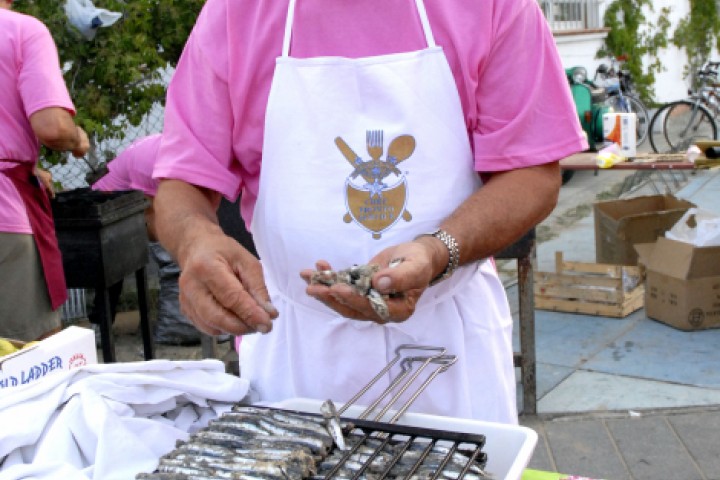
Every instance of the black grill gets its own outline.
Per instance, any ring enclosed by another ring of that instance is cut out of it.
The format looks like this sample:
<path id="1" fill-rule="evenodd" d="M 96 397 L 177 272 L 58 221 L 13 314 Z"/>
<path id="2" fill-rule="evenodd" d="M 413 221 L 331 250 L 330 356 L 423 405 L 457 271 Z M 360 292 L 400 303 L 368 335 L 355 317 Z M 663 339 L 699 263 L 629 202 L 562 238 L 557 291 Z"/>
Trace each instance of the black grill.
<path id="1" fill-rule="evenodd" d="M 148 260 L 148 240 L 144 212 L 148 204 L 142 191 L 133 190 L 110 192 L 95 191 L 88 188 L 83 188 L 58 193 L 51 203 L 58 242 L 62 254 L 65 277 L 68 288 L 90 288 L 96 291 L 96 305 L 100 313 L 103 359 L 105 363 L 115 362 L 114 337 L 110 334 L 111 316 L 107 291 L 109 287 L 121 281 L 127 276 L 135 273 L 145 356 L 146 361 L 153 358 L 153 346 L 148 315 L 145 266 Z"/>

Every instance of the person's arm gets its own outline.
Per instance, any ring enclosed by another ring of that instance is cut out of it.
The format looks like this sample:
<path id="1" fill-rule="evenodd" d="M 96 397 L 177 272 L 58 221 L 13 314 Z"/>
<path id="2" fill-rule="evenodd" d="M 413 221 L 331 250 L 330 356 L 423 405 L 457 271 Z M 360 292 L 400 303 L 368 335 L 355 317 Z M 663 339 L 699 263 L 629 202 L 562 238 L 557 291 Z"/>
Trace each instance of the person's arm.
<path id="1" fill-rule="evenodd" d="M 454 237 L 459 246 L 460 265 L 471 263 L 491 256 L 520 238 L 529 230 L 551 213 L 557 202 L 561 181 L 559 165 L 557 162 L 493 174 L 485 184 L 458 207 L 439 227 Z M 444 272 L 447 267 L 450 258 L 448 249 L 442 241 L 429 235 L 423 235 L 410 242 L 403 243 L 384 250 L 368 262 L 381 266 L 381 270 L 374 275 L 372 283 L 375 289 L 388 296 L 387 301 L 389 319 L 380 319 L 366 298 L 357 294 L 348 285 L 336 284 L 331 287 L 315 284 L 308 284 L 307 293 L 345 317 L 382 323 L 389 321 L 402 322 L 411 316 L 420 297 L 432 280 Z M 316 266 L 317 270 L 332 269 L 331 265 L 321 260 Z M 313 270 L 304 270 L 300 275 L 309 283 Z M 391 260 L 403 259 L 396 267 L 388 268 Z"/>
<path id="2" fill-rule="evenodd" d="M 18 75 L 18 88 L 33 131 L 43 145 L 51 149 L 61 151 L 69 151 L 76 157 L 83 157 L 89 148 L 89 139 L 84 130 L 76 125 L 73 118 L 75 110 L 62 74 L 57 48 L 48 28 L 38 20 L 28 21 L 22 44 L 22 57 L 21 70 Z"/>
<path id="3" fill-rule="evenodd" d="M 219 225 L 216 212 L 222 197 L 219 193 L 200 188 L 178 180 L 162 180 L 154 201 L 156 231 L 161 244 L 176 260 L 182 271 L 179 281 L 182 312 L 202 331 L 212 335 L 227 333 L 239 335 L 257 332 L 268 333 L 272 327 L 272 320 L 279 314 L 270 302 L 260 262 L 236 241 L 224 233 Z"/>
<path id="4" fill-rule="evenodd" d="M 85 155 L 89 148 L 89 140 L 85 131 L 75 124 L 71 114 L 63 108 L 57 107 L 49 107 L 37 111 L 30 116 L 30 120 L 31 126 L 35 134 L 43 145 L 53 150 L 64 151 L 69 151 L 76 157 L 81 157 Z"/>
<path id="5" fill-rule="evenodd" d="M 494 173 L 485 182 L 484 186 L 470 197 L 447 219 L 439 226 L 457 240 L 460 246 L 460 265 L 468 263 L 494 255 L 520 238 L 549 215 L 556 205 L 561 185 L 560 167 L 558 161 L 547 164 Z M 423 236 L 418 239 L 435 245 L 436 249 L 440 254 L 436 261 L 434 274 L 440 274 L 447 265 L 447 250 L 441 241 L 433 237 Z"/>

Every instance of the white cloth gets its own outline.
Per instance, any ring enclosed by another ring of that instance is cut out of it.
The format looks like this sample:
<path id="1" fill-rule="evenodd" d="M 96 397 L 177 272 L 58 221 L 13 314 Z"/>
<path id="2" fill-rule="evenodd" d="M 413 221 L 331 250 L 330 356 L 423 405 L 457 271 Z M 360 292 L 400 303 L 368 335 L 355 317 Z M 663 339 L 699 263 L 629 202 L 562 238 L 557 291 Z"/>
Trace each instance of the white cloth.
<path id="1" fill-rule="evenodd" d="M 514 370 L 512 360 L 512 320 L 504 289 L 491 262 L 466 265 L 451 278 L 425 291 L 413 316 L 404 323 L 384 325 L 345 319 L 307 295 L 297 272 L 325 258 L 335 270 L 366 262 L 382 249 L 433 230 L 480 186 L 454 80 L 442 49 L 435 45 L 421 1 L 417 0 L 428 48 L 420 51 L 355 59 L 331 57 L 301 59 L 288 56 L 294 4 L 291 0 L 282 58 L 278 57 L 267 108 L 260 189 L 251 227 L 272 298 L 280 313 L 271 334 L 246 336 L 240 349 L 243 378 L 248 378 L 262 401 L 277 401 L 297 396 L 346 402 L 391 361 L 398 346 L 408 343 L 444 347 L 459 361 L 433 381 L 409 411 L 511 423 L 517 423 Z M 359 403 L 369 404 L 378 388 Z M 384 390 L 391 380 L 387 376 L 378 386 Z"/>
<path id="2" fill-rule="evenodd" d="M 96 7 L 91 0 L 67 0 L 65 4 L 65 12 L 70 23 L 88 40 L 94 39 L 98 28 L 112 26 L 122 17 L 122 13 L 110 11 L 106 9 Z"/>
<path id="3" fill-rule="evenodd" d="M 84 480 L 88 479 L 125 480 L 134 478 L 137 473 L 154 471 L 160 456 L 174 449 L 176 441 L 184 439 L 243 399 L 249 390 L 247 381 L 225 373 L 224 364 L 217 360 L 185 361 L 152 360 L 154 361 L 91 365 L 58 373 L 26 386 L 3 390 L 0 403 L 0 480 L 43 479 Z"/>

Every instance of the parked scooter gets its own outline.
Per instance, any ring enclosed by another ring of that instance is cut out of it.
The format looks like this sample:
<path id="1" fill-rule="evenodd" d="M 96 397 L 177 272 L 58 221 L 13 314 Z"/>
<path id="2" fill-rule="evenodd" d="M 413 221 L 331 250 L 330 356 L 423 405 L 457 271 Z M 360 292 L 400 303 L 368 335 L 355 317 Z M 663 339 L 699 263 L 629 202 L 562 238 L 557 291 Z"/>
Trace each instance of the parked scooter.
<path id="1" fill-rule="evenodd" d="M 572 94 L 583 130 L 587 136 L 590 150 L 596 150 L 598 145 L 602 145 L 604 141 L 602 123 L 602 116 L 610 110 L 606 102 L 608 97 L 606 89 L 595 84 L 592 80 L 588 79 L 587 70 L 583 67 L 577 66 L 566 69 L 566 73 Z"/>
<path id="2" fill-rule="evenodd" d="M 575 66 L 565 70 L 582 129 L 586 136 L 590 151 L 595 151 L 604 143 L 603 126 L 603 115 L 610 110 L 606 103 L 607 97 L 607 92 L 605 88 L 597 86 L 592 80 L 588 79 L 587 70 L 581 66 Z M 571 178 L 574 172 L 570 170 L 563 170 L 563 185 Z"/>

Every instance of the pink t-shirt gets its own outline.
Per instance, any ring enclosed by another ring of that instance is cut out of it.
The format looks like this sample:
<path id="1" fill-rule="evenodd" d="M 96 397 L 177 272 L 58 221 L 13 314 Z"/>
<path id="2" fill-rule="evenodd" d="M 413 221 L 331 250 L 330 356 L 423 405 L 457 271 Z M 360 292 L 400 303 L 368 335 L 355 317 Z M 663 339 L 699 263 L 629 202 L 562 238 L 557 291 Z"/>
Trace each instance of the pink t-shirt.
<path id="1" fill-rule="evenodd" d="M 109 172 L 92 185 L 92 189 L 104 191 L 139 190 L 151 197 L 155 196 L 159 182 L 151 177 L 162 135 L 154 134 L 137 140 L 124 150 L 114 159 L 107 164 Z"/>
<path id="2" fill-rule="evenodd" d="M 551 162 L 587 148 L 551 32 L 536 0 L 424 0 L 435 42 L 444 49 L 458 89 L 478 172 L 494 172 Z M 249 225 L 258 192 L 265 111 L 276 58 L 281 52 L 288 1 L 249 2 L 226 0 L 207 0 L 186 46 L 168 90 L 163 140 L 154 173 L 156 178 L 174 178 L 219 191 L 232 201 L 242 189 L 241 213 Z M 415 4 L 413 0 L 297 1 L 290 54 L 295 57 L 341 56 L 354 58 L 419 50 L 427 47 Z"/>
<path id="3" fill-rule="evenodd" d="M 39 110 L 50 107 L 62 107 L 75 115 L 75 110 L 62 76 L 57 50 L 51 35 L 43 23 L 33 17 L 0 8 L 0 85 L 1 99 L 0 106 L 0 171 L 13 167 L 14 163 L 1 161 L 7 159 L 31 163 L 37 162 L 40 145 L 30 125 L 29 117 Z M 0 175 L 0 232 L 32 233 L 23 202 L 10 180 L 4 175 Z"/>

